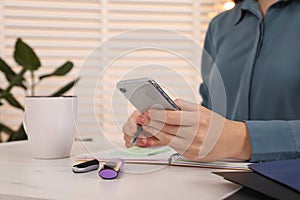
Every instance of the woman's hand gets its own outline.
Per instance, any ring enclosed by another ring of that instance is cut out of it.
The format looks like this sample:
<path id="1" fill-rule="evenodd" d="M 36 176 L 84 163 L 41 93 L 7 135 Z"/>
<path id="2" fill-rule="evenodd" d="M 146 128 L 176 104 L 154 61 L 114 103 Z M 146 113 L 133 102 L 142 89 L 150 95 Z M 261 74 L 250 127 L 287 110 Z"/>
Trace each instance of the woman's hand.
<path id="1" fill-rule="evenodd" d="M 137 119 L 133 117 L 137 123 L 143 124 L 143 130 L 147 133 L 152 135 L 152 137 L 144 138 L 142 144 L 145 146 L 154 146 L 169 145 L 188 159 L 206 161 L 210 161 L 228 158 L 232 158 L 244 160 L 250 159 L 251 155 L 251 148 L 250 141 L 245 123 L 228 120 L 217 114 L 197 104 L 190 103 L 182 100 L 176 100 L 175 103 L 182 109 L 179 111 L 155 110 L 149 110 L 144 116 L 140 115 Z"/>
<path id="2" fill-rule="evenodd" d="M 245 123 L 229 120 L 205 108 L 200 105 L 181 100 L 175 100 L 175 103 L 182 109 L 179 111 L 155 110 L 150 110 L 143 115 L 136 111 L 132 114 L 123 128 L 125 143 L 126 147 L 131 147 L 131 140 L 137 129 L 137 124 L 143 125 L 143 132 L 135 145 L 141 147 L 162 146 L 169 145 L 188 159 L 206 161 L 221 160 L 219 159 L 230 158 L 245 160 L 250 159 L 251 155 L 251 148 L 250 141 Z"/>
<path id="3" fill-rule="evenodd" d="M 137 125 L 139 124 L 143 124 L 145 121 L 145 116 L 141 115 L 140 112 L 136 111 L 132 113 L 132 114 L 127 121 L 123 127 L 123 129 L 125 145 L 127 148 L 131 147 L 131 141 L 134 135 L 137 130 Z M 150 133 L 143 130 L 142 134 L 140 136 L 137 140 L 135 144 L 136 146 L 143 147 L 159 146 L 163 146 L 168 145 L 161 142 L 156 138 L 157 137 L 151 135 Z"/>

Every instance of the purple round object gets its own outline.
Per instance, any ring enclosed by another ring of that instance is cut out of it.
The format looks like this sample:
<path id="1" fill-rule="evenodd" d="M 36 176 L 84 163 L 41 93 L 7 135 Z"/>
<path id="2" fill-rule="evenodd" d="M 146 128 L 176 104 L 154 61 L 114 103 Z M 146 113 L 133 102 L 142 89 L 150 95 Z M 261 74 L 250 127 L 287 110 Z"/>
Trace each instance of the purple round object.
<path id="1" fill-rule="evenodd" d="M 111 169 L 104 169 L 99 171 L 99 176 L 104 179 L 113 179 L 117 177 L 118 175 L 119 174 L 115 171 Z"/>

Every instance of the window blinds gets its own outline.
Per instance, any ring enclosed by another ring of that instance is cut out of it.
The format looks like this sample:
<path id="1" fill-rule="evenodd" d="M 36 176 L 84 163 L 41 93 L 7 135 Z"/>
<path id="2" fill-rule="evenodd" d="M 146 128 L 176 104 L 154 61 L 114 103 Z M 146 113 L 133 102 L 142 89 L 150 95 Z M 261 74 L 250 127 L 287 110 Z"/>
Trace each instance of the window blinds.
<path id="1" fill-rule="evenodd" d="M 101 3 L 97 0 L 73 0 L 75 1 L 59 0 L 46 1 L 38 0 L 2 0 L 2 23 L 0 25 L 2 29 L 1 33 L 3 40 L 0 45 L 1 47 L 1 57 L 5 59 L 10 65 L 14 66 L 15 64 L 12 58 L 15 44 L 16 38 L 21 37 L 27 43 L 34 48 L 36 52 L 40 57 L 42 63 L 42 67 L 38 75 L 51 72 L 67 60 L 71 60 L 75 64 L 75 68 L 69 75 L 64 78 L 55 78 L 47 79 L 37 86 L 36 95 L 49 95 L 74 78 L 77 74 L 80 64 L 93 48 L 102 41 L 101 26 Z M 16 129 L 22 119 L 22 112 L 7 106 L 1 108 L 0 120 Z M 14 92 L 19 101 L 23 103 L 24 92 L 15 88 Z M 20 69 L 15 65 L 15 71 Z M 5 82 L 2 78 L 1 83 Z"/>

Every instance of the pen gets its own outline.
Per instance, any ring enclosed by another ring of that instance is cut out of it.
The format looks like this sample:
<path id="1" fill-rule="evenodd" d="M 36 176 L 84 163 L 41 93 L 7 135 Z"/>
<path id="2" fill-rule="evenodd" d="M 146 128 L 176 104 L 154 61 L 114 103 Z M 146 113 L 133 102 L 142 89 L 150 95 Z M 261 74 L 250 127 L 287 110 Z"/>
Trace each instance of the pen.
<path id="1" fill-rule="evenodd" d="M 138 124 L 137 129 L 137 131 L 136 131 L 134 136 L 131 141 L 131 145 L 135 145 L 136 142 L 143 130 L 142 126 Z"/>

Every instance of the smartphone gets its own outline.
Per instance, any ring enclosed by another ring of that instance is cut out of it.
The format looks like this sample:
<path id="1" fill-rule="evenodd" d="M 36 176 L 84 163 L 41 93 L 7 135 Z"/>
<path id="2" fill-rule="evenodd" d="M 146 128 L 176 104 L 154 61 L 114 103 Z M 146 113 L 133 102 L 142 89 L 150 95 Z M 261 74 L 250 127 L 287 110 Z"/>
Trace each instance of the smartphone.
<path id="1" fill-rule="evenodd" d="M 116 86 L 121 93 L 130 101 L 132 105 L 134 105 L 137 110 L 142 113 L 146 112 L 149 109 L 156 109 L 177 110 L 181 110 L 173 101 L 163 90 L 156 81 L 150 78 L 140 78 L 138 79 L 132 79 L 119 81 Z"/>

